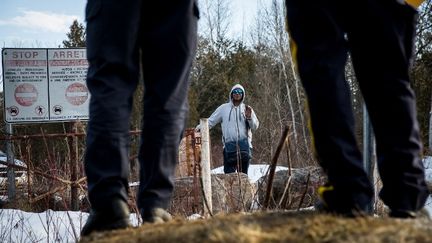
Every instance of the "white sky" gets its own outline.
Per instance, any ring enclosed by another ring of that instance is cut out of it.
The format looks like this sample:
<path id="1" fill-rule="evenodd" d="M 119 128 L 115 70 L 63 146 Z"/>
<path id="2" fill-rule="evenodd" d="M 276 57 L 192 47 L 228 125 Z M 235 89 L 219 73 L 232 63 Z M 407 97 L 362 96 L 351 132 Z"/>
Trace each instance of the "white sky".
<path id="1" fill-rule="evenodd" d="M 32 0 L 1 0 L 0 15 L 0 47 L 56 47 L 62 43 L 62 40 L 66 39 L 66 34 L 73 20 L 77 19 L 81 24 L 84 20 L 84 9 L 86 0 L 40 0 L 36 1 Z"/>
<path id="2" fill-rule="evenodd" d="M 0 7 L 0 47 L 58 47 L 66 37 L 69 27 L 74 19 L 78 19 L 79 23 L 84 23 L 84 13 L 86 0 L 40 0 L 36 1 L 32 0 L 1 0 Z M 232 16 L 230 27 L 233 33 L 240 31 L 243 25 L 248 25 L 253 21 L 257 11 L 258 2 L 271 2 L 271 0 L 230 0 Z M 199 5 L 204 4 L 206 0 L 198 0 Z"/>
<path id="3" fill-rule="evenodd" d="M 55 48 L 62 45 L 62 41 L 66 39 L 66 35 L 72 22 L 76 19 L 81 23 L 85 24 L 84 20 L 86 0 L 1 0 L 0 5 L 0 48 Z M 259 3 L 268 3 L 272 0 L 229 0 L 232 20 L 229 25 L 230 29 L 229 33 L 234 36 L 239 37 L 239 33 L 254 21 Z M 201 5 L 210 0 L 198 0 L 198 4 Z M 1 84 L 2 69 L 0 64 L 0 84 Z M 0 85 L 0 93 L 3 87 Z"/>

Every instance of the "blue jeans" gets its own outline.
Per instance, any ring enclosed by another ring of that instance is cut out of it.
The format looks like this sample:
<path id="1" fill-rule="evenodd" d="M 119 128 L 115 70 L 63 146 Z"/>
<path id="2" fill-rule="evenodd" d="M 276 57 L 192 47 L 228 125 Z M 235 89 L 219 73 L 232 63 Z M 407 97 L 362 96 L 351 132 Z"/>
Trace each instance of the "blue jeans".
<path id="1" fill-rule="evenodd" d="M 224 152 L 223 150 L 224 160 L 224 173 L 232 173 L 238 171 L 247 174 L 250 160 L 252 156 L 251 149 L 249 146 L 247 139 L 225 143 Z"/>

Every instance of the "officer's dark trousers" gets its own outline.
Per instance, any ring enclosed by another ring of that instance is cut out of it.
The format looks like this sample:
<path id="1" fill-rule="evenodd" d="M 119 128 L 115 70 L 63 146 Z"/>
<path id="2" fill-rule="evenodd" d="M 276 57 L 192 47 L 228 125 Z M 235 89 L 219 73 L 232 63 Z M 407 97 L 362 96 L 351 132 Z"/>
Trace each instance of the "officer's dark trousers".
<path id="1" fill-rule="evenodd" d="M 314 0 L 307 1 L 299 0 L 286 0 L 289 33 L 297 46 L 296 59 L 301 80 L 307 94 L 316 151 L 322 166 L 328 174 L 329 179 L 340 202 L 352 208 L 356 206 L 364 209 L 370 201 L 373 194 L 372 186 L 363 169 L 361 154 L 356 143 L 353 114 L 350 101 L 350 92 L 344 74 L 347 52 L 350 51 L 358 83 L 366 103 L 376 137 L 376 143 L 378 166 L 383 185 L 380 195 L 385 204 L 393 210 L 417 210 L 423 206 L 428 195 L 420 155 L 422 149 L 419 136 L 419 128 L 416 116 L 415 98 L 409 82 L 408 71 L 412 53 L 412 44 L 416 15 L 416 10 L 407 5 L 403 5 L 394 0 L 356 0 L 348 1 L 338 0 L 334 1 Z"/>
<path id="2" fill-rule="evenodd" d="M 140 186 L 137 200 L 139 209 L 146 210 L 156 207 L 167 208 L 173 188 L 173 177 L 177 159 L 178 146 L 184 127 L 187 114 L 187 97 L 190 68 L 195 55 L 198 10 L 194 0 L 152 1 L 130 0 L 126 1 L 108 0 L 89 0 L 86 10 L 87 30 L 87 53 L 90 66 L 88 71 L 87 84 L 91 93 L 90 114 L 87 137 L 87 148 L 85 156 L 85 170 L 87 177 L 90 203 L 94 209 L 102 209 L 109 206 L 111 200 L 127 200 L 129 165 L 129 125 L 134 92 L 139 81 L 143 79 L 144 87 L 142 136 L 139 153 L 140 169 Z"/>

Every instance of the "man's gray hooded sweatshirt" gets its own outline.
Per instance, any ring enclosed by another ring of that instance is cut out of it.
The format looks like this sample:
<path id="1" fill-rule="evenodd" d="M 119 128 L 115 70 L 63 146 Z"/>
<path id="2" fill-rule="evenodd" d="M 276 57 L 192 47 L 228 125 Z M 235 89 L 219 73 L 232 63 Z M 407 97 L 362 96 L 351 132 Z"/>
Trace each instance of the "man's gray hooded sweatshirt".
<path id="1" fill-rule="evenodd" d="M 250 150 L 252 147 L 252 130 L 256 130 L 259 126 L 259 122 L 254 111 L 252 110 L 250 119 L 246 119 L 245 112 L 246 105 L 244 104 L 245 96 L 245 92 L 244 87 L 238 84 L 233 86 L 229 94 L 229 101 L 219 106 L 208 119 L 209 130 L 210 129 L 219 123 L 221 123 L 222 131 L 222 140 L 224 147 L 228 144 L 239 144 L 246 140 Z M 234 105 L 231 99 L 231 94 L 233 90 L 239 88 L 243 90 L 243 98 L 239 106 L 234 106 Z"/>

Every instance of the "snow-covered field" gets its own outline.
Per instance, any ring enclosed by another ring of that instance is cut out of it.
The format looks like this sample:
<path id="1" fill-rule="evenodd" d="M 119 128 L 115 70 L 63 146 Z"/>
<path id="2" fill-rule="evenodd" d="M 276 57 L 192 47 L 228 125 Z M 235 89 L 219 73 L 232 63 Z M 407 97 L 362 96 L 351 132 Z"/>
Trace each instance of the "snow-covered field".
<path id="1" fill-rule="evenodd" d="M 56 211 L 48 210 L 42 213 L 30 213 L 19 210 L 7 209 L 0 209 L 0 242 L 48 242 L 77 242 L 79 239 L 80 230 L 86 221 L 88 214 L 83 212 L 63 211 Z M 249 170 L 249 177 L 252 182 L 256 182 L 260 178 L 268 171 L 268 165 L 250 165 Z M 426 176 L 429 181 L 432 181 L 432 157 L 427 157 L 425 160 Z M 426 207 L 432 216 L 432 199 L 431 195 L 428 199 Z M 138 227 L 137 215 L 131 213 L 130 218 L 133 225 Z M 221 167 L 212 170 L 213 174 L 223 173 L 223 168 Z M 288 168 L 278 165 L 276 170 L 285 170 Z"/>

